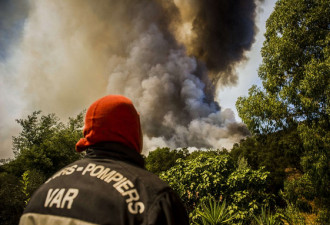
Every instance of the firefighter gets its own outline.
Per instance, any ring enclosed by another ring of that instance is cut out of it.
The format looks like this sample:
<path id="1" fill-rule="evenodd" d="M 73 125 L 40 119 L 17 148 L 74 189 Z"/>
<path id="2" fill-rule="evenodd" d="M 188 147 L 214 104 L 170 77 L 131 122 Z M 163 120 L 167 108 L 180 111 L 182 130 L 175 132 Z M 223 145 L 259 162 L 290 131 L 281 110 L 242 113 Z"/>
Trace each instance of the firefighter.
<path id="1" fill-rule="evenodd" d="M 86 112 L 85 123 L 83 131 L 84 137 L 77 142 L 75 150 L 79 152 L 86 151 L 85 157 L 67 166 L 56 173 L 45 182 L 33 195 L 20 220 L 20 225 L 40 224 L 76 224 L 87 225 L 94 224 L 127 225 L 139 224 L 150 225 L 168 225 L 173 224 L 184 225 L 188 224 L 187 214 L 180 200 L 170 187 L 156 176 L 144 169 L 144 161 L 141 155 L 143 142 L 139 116 L 131 100 L 123 96 L 115 95 L 108 95 L 94 102 Z"/>

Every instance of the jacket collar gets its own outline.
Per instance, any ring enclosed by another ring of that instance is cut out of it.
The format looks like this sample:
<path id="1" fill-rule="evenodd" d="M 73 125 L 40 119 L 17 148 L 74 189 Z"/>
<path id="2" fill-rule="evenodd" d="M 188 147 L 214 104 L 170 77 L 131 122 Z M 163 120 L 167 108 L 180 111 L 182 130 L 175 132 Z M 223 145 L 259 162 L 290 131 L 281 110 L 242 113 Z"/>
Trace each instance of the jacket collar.
<path id="1" fill-rule="evenodd" d="M 86 154 L 85 158 L 102 159 L 112 159 L 120 161 L 124 161 L 137 166 L 144 168 L 144 160 L 142 156 L 133 149 L 131 149 L 120 143 L 114 142 L 102 142 L 89 147 L 86 151 Z"/>

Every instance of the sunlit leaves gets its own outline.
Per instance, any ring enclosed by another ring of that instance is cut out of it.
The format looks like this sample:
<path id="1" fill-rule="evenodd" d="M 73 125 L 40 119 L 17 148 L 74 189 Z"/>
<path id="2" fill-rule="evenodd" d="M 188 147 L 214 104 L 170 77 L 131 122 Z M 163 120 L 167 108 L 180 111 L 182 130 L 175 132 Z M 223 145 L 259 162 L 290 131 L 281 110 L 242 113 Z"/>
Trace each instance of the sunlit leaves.
<path id="1" fill-rule="evenodd" d="M 179 195 L 189 211 L 193 211 L 193 209 L 210 196 L 217 200 L 226 199 L 228 209 L 231 213 L 235 213 L 235 219 L 238 220 L 251 218 L 253 213 L 260 208 L 260 204 L 267 204 L 270 197 L 267 193 L 267 178 L 269 173 L 262 170 L 253 170 L 248 167 L 243 167 L 237 168 L 237 165 L 228 153 L 224 153 L 215 155 L 211 155 L 207 154 L 201 154 L 195 158 L 191 159 L 178 159 L 175 165 L 170 169 L 159 176 L 168 183 Z"/>
<path id="2" fill-rule="evenodd" d="M 295 141 L 286 151 L 297 150 L 301 158 L 301 165 L 303 172 L 310 177 L 315 192 L 315 199 L 319 206 L 327 208 L 330 203 L 329 196 L 329 176 L 330 122 L 329 114 L 330 78 L 330 2 L 321 0 L 279 0 L 266 24 L 267 30 L 265 34 L 266 39 L 261 52 L 264 60 L 259 68 L 259 76 L 262 81 L 263 89 L 253 86 L 250 90 L 248 97 L 240 97 L 236 104 L 240 116 L 253 134 L 270 134 L 281 131 L 297 132 L 301 143 Z M 288 139 L 284 134 L 282 140 Z"/>

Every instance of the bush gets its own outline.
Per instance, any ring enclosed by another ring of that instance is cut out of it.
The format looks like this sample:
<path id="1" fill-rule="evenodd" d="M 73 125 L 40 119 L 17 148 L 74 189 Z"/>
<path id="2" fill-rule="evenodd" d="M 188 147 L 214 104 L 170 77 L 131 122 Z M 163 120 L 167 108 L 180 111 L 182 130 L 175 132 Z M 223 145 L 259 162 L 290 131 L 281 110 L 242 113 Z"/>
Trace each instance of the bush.
<path id="1" fill-rule="evenodd" d="M 260 209 L 262 205 L 268 204 L 271 197 L 266 191 L 267 187 L 267 178 L 269 173 L 262 169 L 256 170 L 246 167 L 241 167 L 238 169 L 236 164 L 228 153 L 215 155 L 205 154 L 201 154 L 195 158 L 183 160 L 181 159 L 177 160 L 176 165 L 159 176 L 164 180 L 178 193 L 186 207 L 190 213 L 190 219 L 193 215 L 192 212 L 210 196 L 217 200 L 226 199 L 228 206 L 227 208 L 231 214 L 235 214 L 235 222 L 242 221 L 247 224 L 252 219 L 252 215 Z"/>
<path id="2" fill-rule="evenodd" d="M 235 218 L 234 216 L 226 206 L 226 201 L 223 201 L 221 204 L 213 198 L 209 197 L 207 200 L 200 204 L 200 206 L 194 211 L 192 219 L 192 224 L 199 225 L 197 224 L 206 225 L 213 225 L 228 224 L 232 224 L 232 222 Z"/>

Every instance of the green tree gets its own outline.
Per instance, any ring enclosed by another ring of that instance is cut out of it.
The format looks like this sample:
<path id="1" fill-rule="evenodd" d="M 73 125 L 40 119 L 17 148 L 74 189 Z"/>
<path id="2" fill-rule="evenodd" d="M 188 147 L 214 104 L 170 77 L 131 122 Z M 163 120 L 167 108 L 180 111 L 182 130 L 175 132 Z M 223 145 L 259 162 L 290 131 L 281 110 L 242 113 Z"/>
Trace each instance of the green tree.
<path id="1" fill-rule="evenodd" d="M 27 170 L 22 174 L 20 182 L 21 182 L 22 186 L 21 191 L 23 192 L 25 199 L 25 205 L 27 205 L 34 191 L 42 184 L 43 184 L 46 178 L 44 177 L 42 173 L 36 170 L 31 170 L 33 171 Z"/>
<path id="2" fill-rule="evenodd" d="M 329 17 L 330 11 L 330 2 L 321 0 L 281 0 L 276 3 L 276 7 L 267 22 L 266 40 L 262 49 L 263 62 L 259 69 L 259 76 L 262 80 L 265 91 L 263 91 L 254 86 L 250 90 L 248 98 L 240 98 L 237 102 L 237 107 L 240 115 L 251 131 L 255 133 L 272 131 L 290 126 L 294 126 L 303 121 L 309 123 L 319 120 L 326 121 L 329 115 L 329 109 L 328 107 L 330 90 L 329 83 L 329 43 L 330 39 L 329 28 L 330 21 Z"/>
<path id="3" fill-rule="evenodd" d="M 196 157 L 192 159 L 178 159 L 176 164 L 171 168 L 165 172 L 161 173 L 160 177 L 164 180 L 178 193 L 189 212 L 191 212 L 190 217 L 194 220 L 197 207 L 211 196 L 216 200 L 226 199 L 231 214 L 235 213 L 235 219 L 248 222 L 252 218 L 252 214 L 259 209 L 262 204 L 266 204 L 270 198 L 266 191 L 267 187 L 267 179 L 268 173 L 261 169 L 257 170 L 252 170 L 251 168 L 242 166 L 237 169 L 237 165 L 228 153 L 211 154 L 207 152 L 205 154 L 201 153 Z"/>
<path id="4" fill-rule="evenodd" d="M 8 163 L 3 166 L 6 171 L 20 177 L 26 170 L 34 170 L 39 172 L 43 176 L 48 177 L 61 168 L 70 163 L 80 158 L 80 154 L 76 153 L 74 150 L 75 143 L 82 137 L 83 113 L 78 114 L 76 118 L 69 118 L 69 121 L 65 124 L 59 121 L 59 120 L 54 114 L 42 115 L 40 110 L 36 112 L 34 112 L 25 119 L 21 119 L 15 120 L 22 126 L 22 130 L 19 135 L 13 138 L 13 150 L 16 156 L 15 160 Z"/>
<path id="5" fill-rule="evenodd" d="M 0 224 L 7 225 L 11 225 L 18 224 L 20 216 L 24 210 L 25 204 L 25 194 L 21 191 L 23 187 L 20 181 L 20 179 L 13 175 L 3 171 L 0 171 L 0 202 L 1 200 L 0 209 Z"/>
<path id="6" fill-rule="evenodd" d="M 145 161 L 146 165 L 146 169 L 158 175 L 162 172 L 167 170 L 171 168 L 175 163 L 178 158 L 183 158 L 188 157 L 189 153 L 187 149 L 179 149 L 171 150 L 170 148 L 166 147 L 164 148 L 158 148 L 155 150 L 148 153 L 150 154 L 146 157 Z"/>
<path id="7" fill-rule="evenodd" d="M 293 129 L 294 130 L 283 130 L 268 134 L 260 134 L 249 137 L 234 145 L 230 153 L 233 157 L 235 161 L 242 157 L 246 159 L 251 168 L 256 170 L 261 167 L 265 167 L 266 170 L 270 172 L 269 177 L 270 187 L 269 191 L 275 195 L 278 195 L 279 190 L 283 189 L 285 180 L 287 176 L 286 169 L 289 168 L 293 168 L 301 172 L 302 170 L 300 163 L 300 156 L 302 153 L 303 147 L 300 136 L 298 135 L 297 130 Z M 279 195 L 276 199 L 278 204 L 283 206 L 285 203 Z"/>
<path id="8" fill-rule="evenodd" d="M 302 143 L 301 166 L 312 182 L 319 205 L 326 208 L 330 205 L 329 198 L 329 174 L 329 159 L 330 127 L 329 114 L 330 78 L 329 74 L 330 32 L 330 2 L 321 0 L 279 0 L 266 24 L 267 28 L 265 35 L 266 39 L 262 51 L 263 62 L 259 69 L 259 76 L 262 81 L 263 89 L 253 86 L 249 91 L 249 97 L 240 97 L 236 104 L 239 115 L 253 134 L 268 134 L 284 130 L 296 130 Z"/>
<path id="9" fill-rule="evenodd" d="M 66 124 L 59 121 L 55 114 L 41 115 L 41 111 L 37 111 L 23 119 L 15 120 L 21 125 L 22 129 L 18 136 L 13 137 L 13 150 L 15 154 L 15 159 L 11 160 L 2 160 L 3 165 L 0 166 L 0 200 L 1 204 L 0 215 L 0 224 L 17 224 L 26 204 L 33 193 L 48 177 L 61 168 L 70 163 L 80 158 L 80 154 L 76 153 L 74 150 L 75 143 L 82 137 L 83 113 L 78 114 L 75 118 L 70 118 Z"/>
<path id="10" fill-rule="evenodd" d="M 312 207 L 310 203 L 313 199 L 315 195 L 315 191 L 312 184 L 311 179 L 305 174 L 306 175 L 296 178 L 292 178 L 285 181 L 284 191 L 281 191 L 281 194 L 286 201 L 287 201 L 288 205 L 293 205 L 298 209 L 303 212 L 311 212 L 312 208 Z"/>

